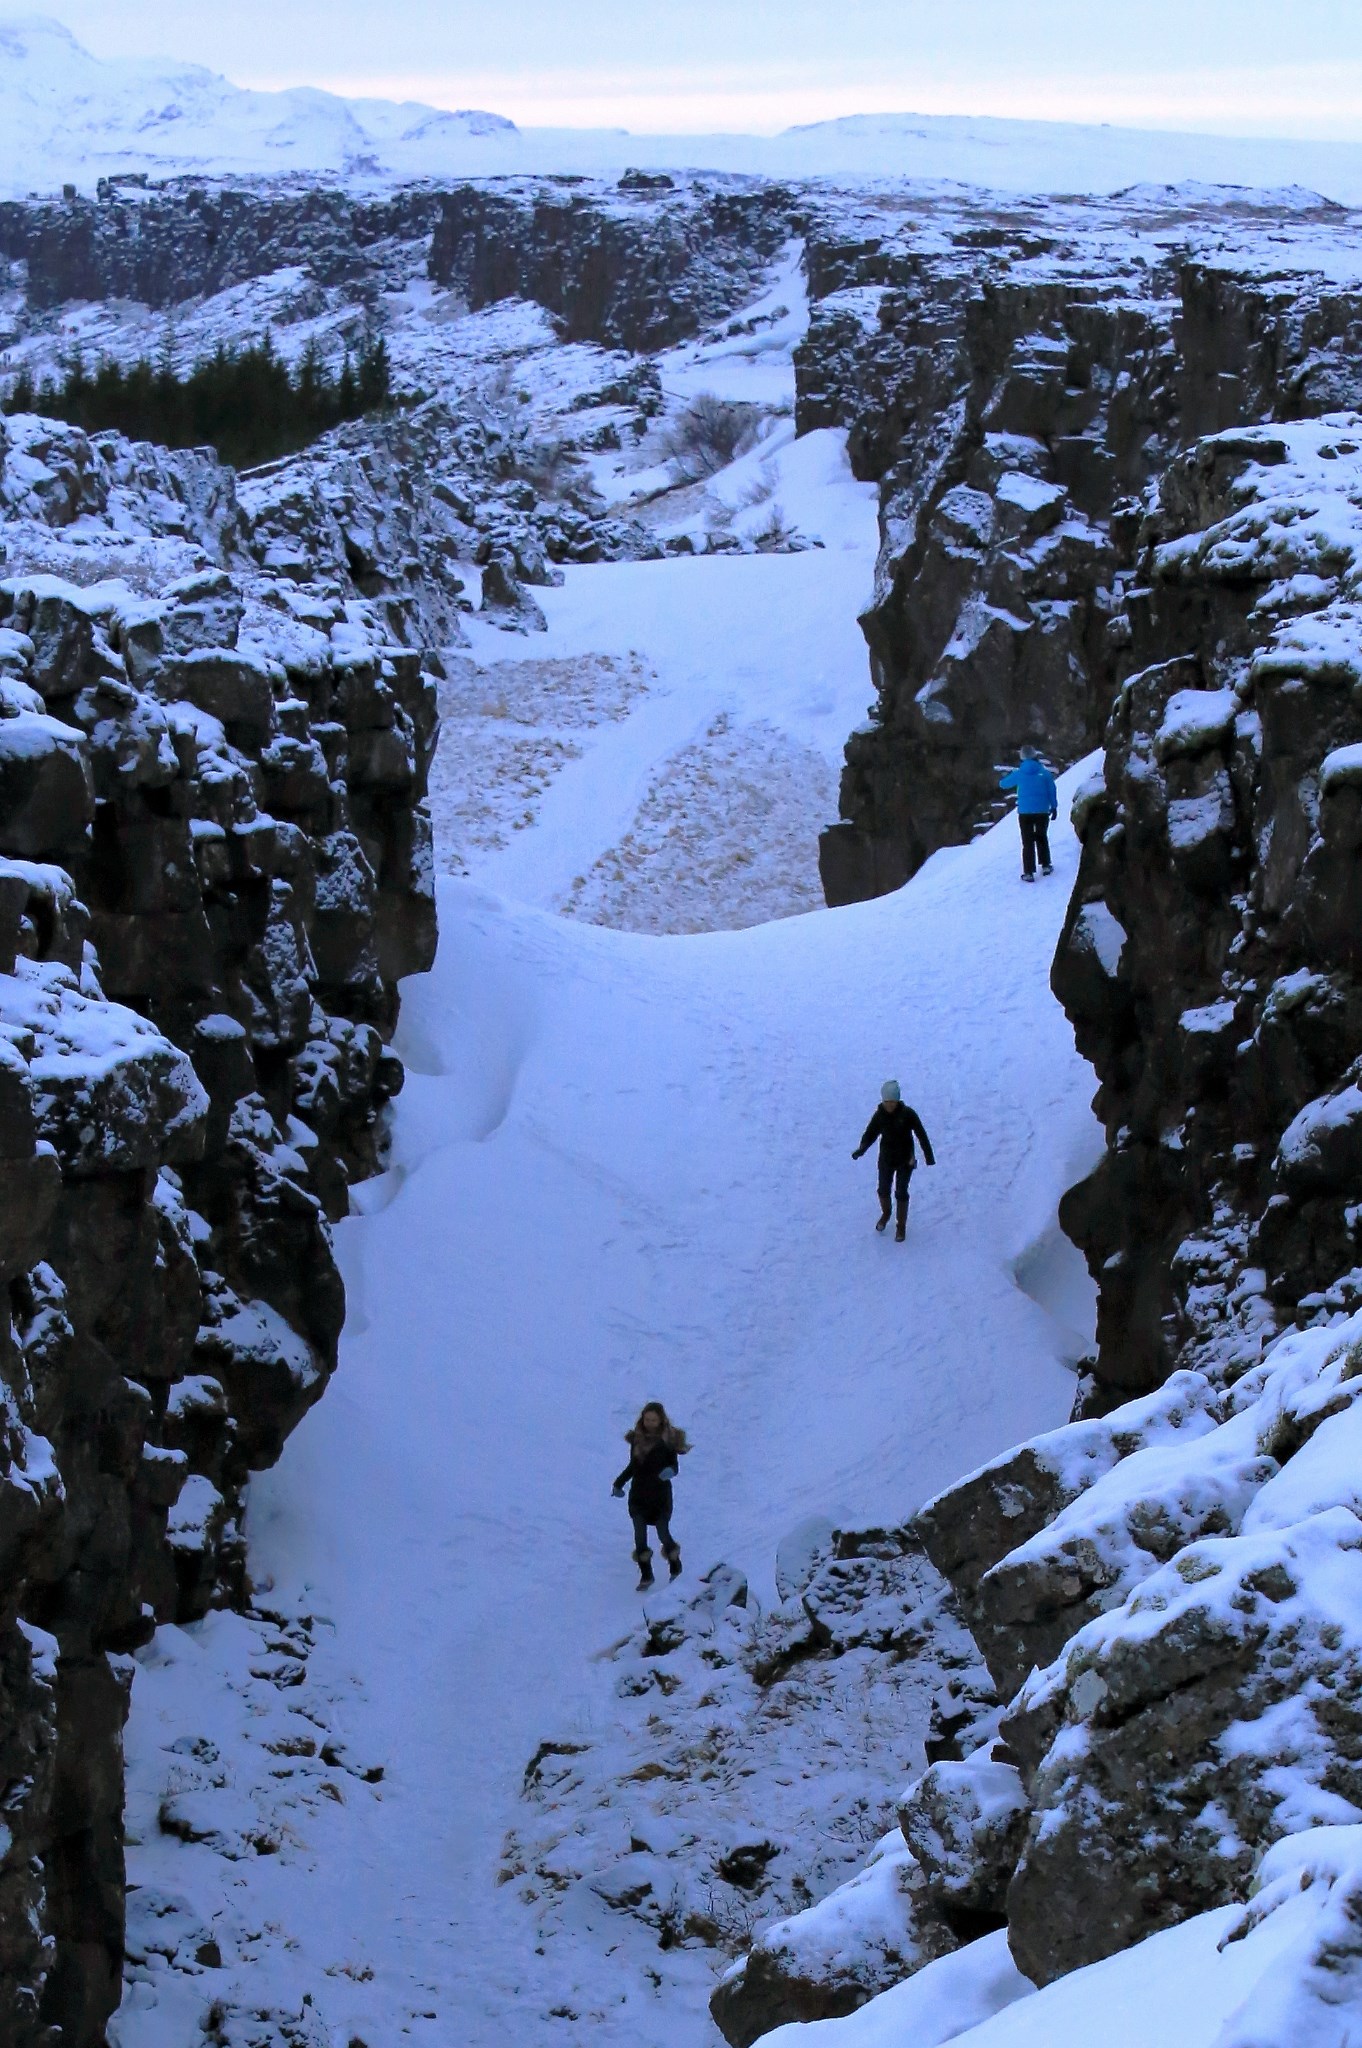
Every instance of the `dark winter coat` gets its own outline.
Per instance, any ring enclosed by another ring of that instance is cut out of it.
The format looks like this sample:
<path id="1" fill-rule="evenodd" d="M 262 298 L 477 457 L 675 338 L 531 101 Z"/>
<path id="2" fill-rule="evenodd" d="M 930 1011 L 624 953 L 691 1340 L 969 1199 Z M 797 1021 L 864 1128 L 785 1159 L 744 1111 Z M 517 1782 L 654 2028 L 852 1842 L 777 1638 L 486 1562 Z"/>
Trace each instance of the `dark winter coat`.
<path id="1" fill-rule="evenodd" d="M 613 1483 L 616 1491 L 629 1482 L 628 1508 L 631 1515 L 638 1515 L 652 1522 L 659 1518 L 669 1519 L 672 1507 L 671 1483 L 678 1471 L 678 1451 L 666 1438 L 660 1437 L 641 1451 L 635 1445 L 629 1462 Z"/>
<path id="2" fill-rule="evenodd" d="M 880 1164 L 893 1168 L 915 1164 L 915 1140 L 920 1144 L 927 1165 L 935 1165 L 932 1147 L 916 1111 L 905 1104 L 893 1105 L 881 1104 L 867 1126 L 857 1150 L 857 1157 L 862 1156 L 878 1138 L 880 1145 Z"/>

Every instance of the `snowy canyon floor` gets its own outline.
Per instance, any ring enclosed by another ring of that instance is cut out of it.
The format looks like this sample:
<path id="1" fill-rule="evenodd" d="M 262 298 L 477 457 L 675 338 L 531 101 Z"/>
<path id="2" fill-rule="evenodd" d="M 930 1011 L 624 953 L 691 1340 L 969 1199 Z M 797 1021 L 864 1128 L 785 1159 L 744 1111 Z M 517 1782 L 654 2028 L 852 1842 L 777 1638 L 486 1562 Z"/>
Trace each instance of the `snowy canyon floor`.
<path id="1" fill-rule="evenodd" d="M 658 1805 L 604 1651 L 638 1622 L 623 1511 L 608 1498 L 623 1429 L 644 1397 L 665 1397 L 697 1439 L 679 1491 L 678 1527 L 693 1576 L 723 1558 L 771 1605 L 774 1548 L 804 1518 L 895 1522 L 958 1471 L 1067 1414 L 1083 1332 L 1063 1321 L 1064 1262 L 1049 1250 L 1056 1199 L 1095 1155 L 1090 1082 L 1046 979 L 1077 853 L 1064 832 L 1051 885 L 1019 889 L 1014 825 L 933 861 L 906 891 L 877 903 L 698 936 L 646 937 L 552 914 L 671 787 L 687 816 L 691 784 L 673 765 L 726 719 L 828 762 L 866 689 L 854 617 L 874 541 L 870 520 L 859 547 L 579 570 L 545 600 L 551 629 L 533 655 L 608 678 L 605 708 L 522 828 L 441 889 L 442 949 L 433 975 L 407 986 L 399 1046 L 408 1067 L 388 1175 L 367 1187 L 338 1235 L 351 1306 L 341 1377 L 253 1498 L 253 1553 L 273 1625 L 222 1617 L 191 1631 L 162 1630 L 135 1687 L 130 1873 L 144 1895 L 134 1980 L 117 2025 L 120 2048 L 177 2048 L 214 2006 L 224 2041 L 423 2042 L 466 2048 L 516 2041 L 694 2043 L 714 2039 L 704 2004 L 723 1956 L 646 1942 L 608 1919 L 585 1878 L 557 1909 L 552 1931 L 498 1874 L 507 1832 L 526 1823 L 521 1778 L 541 1739 L 619 1746 L 615 1823 L 658 1829 Z M 884 1074 L 901 1074 L 942 1158 L 918 1177 L 910 1240 L 902 1249 L 872 1235 L 873 1168 L 848 1158 Z M 682 842 L 645 873 L 619 922 L 685 917 L 696 864 Z M 774 1744 L 745 1793 L 754 1820 L 780 1772 L 802 1778 L 805 1826 L 818 1819 L 815 1765 L 797 1740 Z M 884 1803 L 915 1765 L 926 1701 L 919 1699 L 869 1773 Z M 508 684 L 525 684 L 526 643 L 482 631 L 475 655 L 502 654 Z M 874 1720 L 845 1738 L 867 1756 L 890 1731 Z M 640 695 L 619 687 L 631 655 L 652 672 Z"/>

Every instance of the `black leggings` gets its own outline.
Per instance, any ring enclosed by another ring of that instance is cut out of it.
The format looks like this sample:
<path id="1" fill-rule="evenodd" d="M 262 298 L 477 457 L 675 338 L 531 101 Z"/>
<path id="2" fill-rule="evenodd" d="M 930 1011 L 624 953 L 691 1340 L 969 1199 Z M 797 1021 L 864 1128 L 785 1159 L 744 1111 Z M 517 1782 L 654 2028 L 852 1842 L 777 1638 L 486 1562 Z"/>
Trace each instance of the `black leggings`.
<path id="1" fill-rule="evenodd" d="M 639 1562 L 652 1557 L 648 1539 L 650 1527 L 655 1527 L 663 1556 L 669 1558 L 679 1549 L 671 1535 L 669 1511 L 652 1520 L 643 1514 L 630 1512 L 634 1535 L 634 1555 Z"/>
<path id="2" fill-rule="evenodd" d="M 897 1163 L 887 1162 L 880 1156 L 878 1188 L 882 1211 L 887 1217 L 891 1206 L 891 1193 L 896 1196 L 899 1210 L 906 1213 L 909 1201 L 910 1181 L 916 1163 L 915 1159 Z"/>
<path id="3" fill-rule="evenodd" d="M 1042 867 L 1047 869 L 1052 865 L 1048 836 L 1049 817 L 1045 814 L 1028 814 L 1018 813 L 1023 852 L 1023 871 L 1028 875 L 1035 875 L 1037 853 Z"/>

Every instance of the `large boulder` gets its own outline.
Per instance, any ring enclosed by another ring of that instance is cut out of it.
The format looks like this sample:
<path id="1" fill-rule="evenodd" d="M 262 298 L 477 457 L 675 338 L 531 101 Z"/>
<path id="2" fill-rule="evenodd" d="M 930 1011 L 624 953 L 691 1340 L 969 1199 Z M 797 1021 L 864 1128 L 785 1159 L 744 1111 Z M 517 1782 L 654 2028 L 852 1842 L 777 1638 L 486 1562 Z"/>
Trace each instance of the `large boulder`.
<path id="1" fill-rule="evenodd" d="M 918 1867 L 899 1834 L 886 1837 L 863 1871 L 810 1909 L 763 1931 L 745 1958 L 722 1979 L 711 2000 L 711 2014 L 730 2048 L 747 2048 L 778 2026 L 834 2018 L 853 2012 L 872 1998 L 958 1946 L 958 1939 L 931 1905 Z"/>
<path id="2" fill-rule="evenodd" d="M 81 733 L 49 716 L 22 714 L 0 720 L 0 853 L 30 858 L 67 857 L 78 847 L 94 814 L 94 794 L 85 741 Z"/>
<path id="3" fill-rule="evenodd" d="M 1042 1984 L 1243 1893 L 1265 1841 L 1345 1815 L 1362 1822 L 1362 1520 L 1348 1508 L 1335 1506 L 1290 1527 L 1197 1542 L 1152 1576 L 1118 1609 L 1080 1630 L 1061 1660 L 1024 1687 L 1004 1729 L 1029 1766 L 1034 1810 L 1028 1840 L 1008 1895 L 1009 1940 L 1021 1969 Z"/>

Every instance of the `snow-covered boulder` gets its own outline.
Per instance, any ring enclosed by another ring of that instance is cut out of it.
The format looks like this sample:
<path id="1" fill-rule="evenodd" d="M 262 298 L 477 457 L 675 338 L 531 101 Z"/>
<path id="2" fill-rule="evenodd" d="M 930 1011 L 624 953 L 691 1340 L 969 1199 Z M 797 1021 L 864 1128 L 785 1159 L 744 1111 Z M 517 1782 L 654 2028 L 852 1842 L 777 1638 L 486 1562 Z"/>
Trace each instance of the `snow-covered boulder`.
<path id="1" fill-rule="evenodd" d="M 1283 1187 L 1290 1193 L 1314 1193 L 1357 1188 L 1362 1177 L 1362 1090 L 1355 1082 L 1338 1093 L 1305 1105 L 1282 1135 L 1275 1166 Z"/>
<path id="2" fill-rule="evenodd" d="M 69 854 L 93 817 L 94 791 L 87 751 L 77 730 L 49 716 L 22 712 L 0 721 L 0 852 L 30 858 Z"/>
<path id="3" fill-rule="evenodd" d="M 1265 1842 L 1310 1826 L 1362 1819 L 1356 1772 L 1362 1757 L 1362 1521 L 1347 1508 L 1335 1506 L 1288 1528 L 1194 1543 L 1143 1583 L 1119 1609 L 1086 1625 L 1058 1662 L 1025 1685 L 1004 1726 L 1030 1769 L 1034 1819 L 1008 1902 L 1009 1940 L 1025 1974 L 1042 1983 L 1237 1895 L 1247 1884 Z"/>
<path id="4" fill-rule="evenodd" d="M 1279 1953 L 1244 2004 L 1227 2020 L 1214 2048 L 1347 2048 L 1362 2001 L 1362 1829 L 1355 1824 L 1316 1827 L 1277 1843 L 1265 1856 L 1256 1876 L 1251 1900 L 1220 1942 L 1222 1951 L 1247 1942 L 1262 1928 L 1274 1933 L 1274 1920 L 1294 1908 L 1299 1923 L 1283 1953 Z"/>
<path id="5" fill-rule="evenodd" d="M 1255 1415 L 1250 1411 L 1202 1434 L 1184 1430 L 1175 1440 L 1136 1449 L 1054 1517 L 1043 1531 L 1014 1549 L 982 1577 L 976 1598 L 977 1624 L 1001 1689 L 1010 1695 L 1034 1665 L 1046 1665 L 1090 1618 L 1120 1603 L 1146 1576 L 1202 1535 L 1235 1533 L 1258 1489 L 1279 1469 L 1260 1443 Z"/>
<path id="6" fill-rule="evenodd" d="M 1103 1419 L 1078 1422 L 1028 1441 L 935 1497 L 918 1512 L 913 1525 L 933 1563 L 965 1597 L 975 1595 L 986 1572 L 1048 1526 L 1065 1506 L 1078 1499 L 1127 1458 L 1150 1447 L 1200 1438 L 1214 1429 L 1221 1413 L 1219 1397 L 1202 1375 L 1176 1374 L 1164 1387 Z"/>
<path id="7" fill-rule="evenodd" d="M 936 1762 L 906 1791 L 900 1807 L 900 1825 L 906 1843 L 921 1870 L 929 1896 L 948 1921 L 954 1912 L 962 1919 L 971 1914 L 1003 1914 L 1007 1887 L 1023 1847 L 1030 1806 L 1016 1765 L 989 1744 L 960 1762 Z"/>
<path id="8" fill-rule="evenodd" d="M 711 2013 L 730 2048 L 746 2048 L 779 2025 L 827 2019 L 852 2012 L 879 1993 L 957 1947 L 958 1939 L 931 1906 L 916 1862 L 899 1833 L 886 1836 L 863 1871 L 805 1912 L 765 1929 L 744 1960 L 722 1979 L 711 2001 Z"/>

